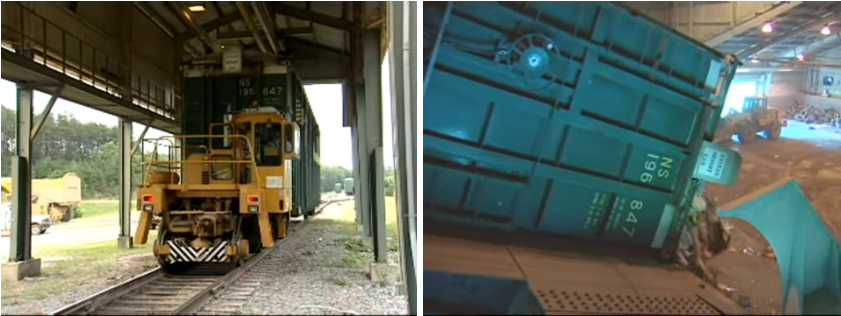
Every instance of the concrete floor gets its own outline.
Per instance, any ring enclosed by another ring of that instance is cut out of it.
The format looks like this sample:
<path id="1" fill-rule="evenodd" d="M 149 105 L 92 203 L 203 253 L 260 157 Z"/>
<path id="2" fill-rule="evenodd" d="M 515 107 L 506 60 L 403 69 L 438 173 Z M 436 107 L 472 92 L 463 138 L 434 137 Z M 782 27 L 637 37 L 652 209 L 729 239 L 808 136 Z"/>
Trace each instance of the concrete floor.
<path id="1" fill-rule="evenodd" d="M 782 139 L 771 141 L 761 139 L 745 144 L 732 143 L 728 146 L 739 151 L 743 158 L 743 166 L 736 185 L 728 187 L 709 185 L 706 190 L 723 204 L 748 194 L 775 181 L 788 177 L 797 179 L 801 187 L 837 238 L 841 241 L 841 132 L 833 128 L 808 125 L 790 121 L 790 126 L 783 129 Z M 742 252 L 747 248 L 760 252 L 768 247 L 768 243 L 762 235 L 750 225 L 740 220 L 729 220 L 734 227 L 730 250 L 711 260 L 710 265 L 718 274 L 720 282 L 736 290 L 736 297 L 745 295 L 750 306 L 744 312 L 755 314 L 781 314 L 781 285 L 778 266 L 775 260 L 761 256 L 749 256 Z"/>

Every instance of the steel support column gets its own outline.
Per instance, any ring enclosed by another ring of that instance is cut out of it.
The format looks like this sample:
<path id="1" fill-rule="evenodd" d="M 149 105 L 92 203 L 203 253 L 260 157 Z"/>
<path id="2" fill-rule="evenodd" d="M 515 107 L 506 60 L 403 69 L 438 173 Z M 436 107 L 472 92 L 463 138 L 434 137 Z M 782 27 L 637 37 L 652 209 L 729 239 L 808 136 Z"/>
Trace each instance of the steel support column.
<path id="1" fill-rule="evenodd" d="M 132 132 L 132 121 L 124 118 L 120 118 L 119 125 L 120 133 L 118 143 L 120 150 L 120 198 L 119 203 L 120 211 L 119 215 L 120 227 L 120 233 L 118 239 L 118 246 L 125 249 L 132 248 L 133 244 L 131 233 L 131 223 L 130 219 L 132 182 L 131 178 L 132 174 L 131 162 L 132 144 L 133 137 Z"/>
<path id="2" fill-rule="evenodd" d="M 351 131 L 352 151 L 352 160 L 353 164 L 352 169 L 352 176 L 354 180 L 354 201 L 356 213 L 356 222 L 359 226 L 363 224 L 363 210 L 361 206 L 361 202 L 357 192 L 359 192 L 358 187 L 360 179 L 359 172 L 360 168 L 359 157 L 359 138 L 360 136 L 358 124 L 353 120 L 350 127 Z"/>
<path id="3" fill-rule="evenodd" d="M 383 151 L 382 86 L 381 74 L 382 65 L 380 53 L 381 49 L 380 41 L 381 35 L 379 30 L 368 30 L 363 33 L 363 59 L 365 83 L 365 93 L 366 99 L 365 110 L 369 167 L 367 188 L 371 200 L 369 209 L 371 220 L 374 243 L 375 262 L 387 262 L 387 250 L 388 252 L 385 220 L 384 179 Z"/>
<path id="4" fill-rule="evenodd" d="M 368 146 L 367 119 L 366 111 L 368 107 L 366 103 L 366 92 L 363 85 L 359 85 L 355 87 L 356 105 L 356 114 L 355 123 L 356 127 L 357 153 L 357 162 L 358 169 L 354 183 L 355 189 L 355 196 L 361 215 L 362 232 L 364 236 L 368 237 L 372 236 L 372 229 L 370 214 L 371 195 L 369 194 L 368 175 L 370 171 Z"/>
<path id="5" fill-rule="evenodd" d="M 33 102 L 34 97 L 32 87 L 18 85 L 18 99 L 16 117 L 16 138 L 15 155 L 12 160 L 12 204 L 13 209 L 12 220 L 14 224 L 11 230 L 11 243 L 9 261 L 14 262 L 23 262 L 31 259 L 31 233 L 30 229 L 31 221 L 31 151 L 31 141 Z"/>
<path id="6" fill-rule="evenodd" d="M 416 145 L 415 115 L 416 71 L 415 31 L 416 2 L 410 2 L 394 1 L 389 3 L 390 39 L 390 72 L 392 100 L 393 147 L 395 151 L 394 164 L 395 168 L 396 200 L 399 218 L 401 260 L 404 284 L 408 298 L 408 315 L 417 315 L 415 247 L 416 234 L 415 205 L 416 196 L 415 185 L 416 165 L 415 161 Z M 407 42 L 405 36 L 407 26 L 409 38 Z"/>

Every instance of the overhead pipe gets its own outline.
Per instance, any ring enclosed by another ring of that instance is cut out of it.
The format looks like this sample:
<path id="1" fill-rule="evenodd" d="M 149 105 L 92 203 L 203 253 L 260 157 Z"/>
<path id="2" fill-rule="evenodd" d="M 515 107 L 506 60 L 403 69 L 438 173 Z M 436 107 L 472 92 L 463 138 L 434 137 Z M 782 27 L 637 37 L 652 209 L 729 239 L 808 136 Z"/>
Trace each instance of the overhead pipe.
<path id="1" fill-rule="evenodd" d="M 276 34 L 274 21 L 272 20 L 264 2 L 251 1 L 252 7 L 258 20 L 260 23 L 273 52 L 278 53 L 282 51 L 286 51 L 285 45 L 279 40 Z"/>
<path id="2" fill-rule="evenodd" d="M 251 32 L 254 39 L 261 51 L 265 53 L 269 53 L 259 34 L 249 12 L 243 3 L 244 2 L 236 2 L 236 6 L 244 20 L 248 28 Z"/>
<path id="3" fill-rule="evenodd" d="M 213 42 L 207 33 L 203 29 L 192 17 L 189 13 L 182 9 L 177 8 L 173 2 L 165 2 L 169 9 L 181 19 L 186 25 L 194 30 L 198 35 L 201 41 L 214 52 L 218 52 L 219 48 L 215 45 L 213 45 Z"/>
<path id="4" fill-rule="evenodd" d="M 159 17 L 152 13 L 151 8 L 147 7 L 146 3 L 140 1 L 136 1 L 135 5 L 141 12 L 145 16 L 151 21 L 162 31 L 169 37 L 172 39 L 176 39 L 176 33 L 170 28 L 171 27 L 159 18 Z M 199 55 L 189 46 L 184 46 L 187 53 L 193 58 L 197 57 Z"/>
<path id="5" fill-rule="evenodd" d="M 148 18 L 169 37 L 173 40 L 176 36 L 175 33 L 171 30 L 169 26 L 165 24 L 165 23 L 152 13 L 150 8 L 148 8 L 144 2 L 139 1 L 135 1 L 135 6 Z"/>

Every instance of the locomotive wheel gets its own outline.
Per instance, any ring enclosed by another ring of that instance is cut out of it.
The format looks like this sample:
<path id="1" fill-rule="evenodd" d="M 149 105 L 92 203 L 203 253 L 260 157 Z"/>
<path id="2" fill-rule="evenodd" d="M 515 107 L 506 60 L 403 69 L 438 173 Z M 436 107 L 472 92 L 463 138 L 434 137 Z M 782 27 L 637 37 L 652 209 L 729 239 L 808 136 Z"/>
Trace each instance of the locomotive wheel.
<path id="1" fill-rule="evenodd" d="M 166 257 L 167 256 L 157 255 L 156 258 L 161 269 L 167 274 L 177 274 L 178 271 L 176 270 L 174 265 L 167 262 Z M 159 230 L 158 235 L 155 242 L 156 245 L 161 246 L 165 245 L 165 240 L 167 233 L 166 228 L 165 230 L 162 226 Z"/>
<path id="2" fill-rule="evenodd" d="M 278 239 L 284 239 L 288 236 L 289 230 L 290 214 L 288 213 L 277 214 L 277 224 L 278 228 L 277 233 Z"/>
<path id="3" fill-rule="evenodd" d="M 235 267 L 241 266 L 249 256 L 249 245 L 248 240 L 242 237 L 242 227 L 243 217 L 238 215 L 237 222 L 237 229 L 234 230 L 231 240 L 236 247 L 236 255 L 232 259 Z"/>
<path id="4" fill-rule="evenodd" d="M 248 241 L 249 247 L 249 253 L 254 254 L 258 253 L 262 247 L 262 241 L 260 233 L 258 218 L 257 216 L 250 216 L 242 220 L 242 224 L 240 228 L 243 232 Z"/>

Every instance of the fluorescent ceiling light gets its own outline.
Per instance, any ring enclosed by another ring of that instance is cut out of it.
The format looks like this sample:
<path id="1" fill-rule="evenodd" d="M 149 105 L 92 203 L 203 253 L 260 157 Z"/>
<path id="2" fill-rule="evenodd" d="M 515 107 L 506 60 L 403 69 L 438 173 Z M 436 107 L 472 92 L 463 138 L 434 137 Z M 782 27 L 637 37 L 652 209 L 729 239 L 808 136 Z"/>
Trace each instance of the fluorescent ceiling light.
<path id="1" fill-rule="evenodd" d="M 202 5 L 190 5 L 192 6 L 188 6 L 188 10 L 195 13 L 198 12 L 203 12 L 205 11 L 205 7 Z"/>

